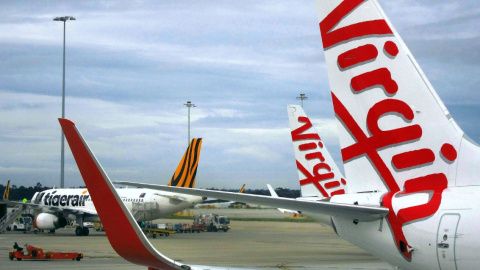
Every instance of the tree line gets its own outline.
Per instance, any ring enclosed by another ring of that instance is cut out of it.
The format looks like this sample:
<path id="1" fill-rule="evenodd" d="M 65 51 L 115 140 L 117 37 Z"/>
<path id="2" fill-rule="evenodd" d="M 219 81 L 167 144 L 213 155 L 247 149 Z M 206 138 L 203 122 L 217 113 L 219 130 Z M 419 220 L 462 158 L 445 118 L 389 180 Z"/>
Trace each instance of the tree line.
<path id="1" fill-rule="evenodd" d="M 9 199 L 13 201 L 16 201 L 21 200 L 25 198 L 29 200 L 31 199 L 36 192 L 40 192 L 51 188 L 49 187 L 43 186 L 39 181 L 34 187 L 30 187 L 11 185 L 10 190 L 10 194 Z M 4 185 L 0 184 L 0 194 L 3 196 L 6 186 L 7 185 Z"/>

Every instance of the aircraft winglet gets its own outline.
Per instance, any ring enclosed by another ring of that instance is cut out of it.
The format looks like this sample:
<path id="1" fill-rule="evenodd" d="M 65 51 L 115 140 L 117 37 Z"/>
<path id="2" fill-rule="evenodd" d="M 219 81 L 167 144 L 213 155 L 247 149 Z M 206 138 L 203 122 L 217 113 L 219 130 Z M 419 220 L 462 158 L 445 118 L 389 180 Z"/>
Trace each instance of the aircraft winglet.
<path id="1" fill-rule="evenodd" d="M 107 175 L 77 129 L 72 121 L 65 119 L 58 119 L 63 130 L 79 169 L 104 227 L 110 243 L 116 252 L 125 259 L 133 263 L 146 266 L 150 269 L 190 269 L 190 267 L 179 264 L 163 255 L 156 250 L 145 237 L 137 223 L 120 198 Z"/>

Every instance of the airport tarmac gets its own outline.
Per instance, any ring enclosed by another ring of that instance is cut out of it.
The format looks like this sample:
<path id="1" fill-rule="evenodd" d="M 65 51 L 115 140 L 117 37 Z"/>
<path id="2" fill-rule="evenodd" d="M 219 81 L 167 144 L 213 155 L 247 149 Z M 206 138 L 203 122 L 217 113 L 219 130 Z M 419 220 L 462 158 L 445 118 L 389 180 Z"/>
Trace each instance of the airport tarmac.
<path id="1" fill-rule="evenodd" d="M 318 223 L 310 223 L 258 221 L 231 221 L 232 228 L 229 232 L 174 234 L 168 237 L 160 236 L 155 239 L 148 237 L 152 244 L 161 252 L 172 259 L 189 264 L 240 267 L 255 269 L 390 269 L 388 265 L 362 250 L 352 245 L 338 237 L 331 228 L 323 226 Z M 93 229 L 88 237 L 74 236 L 74 229 L 60 229 L 54 234 L 38 234 L 18 232 L 8 232 L 0 235 L 0 261 L 1 269 L 147 269 L 132 264 L 119 257 L 111 247 L 104 232 L 95 232 Z M 8 254 L 15 242 L 22 246 L 27 243 L 32 245 L 59 252 L 81 252 L 85 255 L 82 261 L 9 261 Z M 221 213 L 231 217 L 261 217 L 265 218 L 286 217 L 275 209 L 194 209 L 195 214 L 202 213 Z M 155 223 L 183 223 L 191 220 L 161 219 Z"/>

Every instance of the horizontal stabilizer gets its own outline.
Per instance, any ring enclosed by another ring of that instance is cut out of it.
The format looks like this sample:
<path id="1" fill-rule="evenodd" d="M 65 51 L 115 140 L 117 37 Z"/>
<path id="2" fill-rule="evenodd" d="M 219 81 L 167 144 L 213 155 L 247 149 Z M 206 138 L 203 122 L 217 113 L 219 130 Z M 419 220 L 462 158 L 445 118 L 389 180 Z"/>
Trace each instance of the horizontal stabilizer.
<path id="1" fill-rule="evenodd" d="M 114 184 L 128 185 L 166 191 L 198 196 L 209 197 L 225 200 L 236 201 L 278 208 L 293 209 L 300 211 L 346 218 L 361 221 L 370 221 L 380 219 L 386 216 L 389 212 L 388 208 L 382 207 L 356 205 L 317 201 L 303 201 L 287 198 L 274 197 L 248 194 L 243 194 L 228 192 L 208 190 L 183 188 L 160 185 L 121 181 Z"/>

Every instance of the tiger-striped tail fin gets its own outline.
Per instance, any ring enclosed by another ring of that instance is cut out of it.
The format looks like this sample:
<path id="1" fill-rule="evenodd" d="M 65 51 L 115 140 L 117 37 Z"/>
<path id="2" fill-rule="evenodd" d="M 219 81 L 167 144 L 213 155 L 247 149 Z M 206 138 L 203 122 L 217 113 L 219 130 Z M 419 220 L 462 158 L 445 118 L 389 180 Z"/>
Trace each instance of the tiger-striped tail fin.
<path id="1" fill-rule="evenodd" d="M 191 141 L 176 170 L 171 179 L 168 185 L 171 186 L 194 188 L 195 186 L 195 181 L 197 170 L 198 165 L 200 157 L 200 153 L 202 142 L 202 138 L 195 138 L 191 140 Z"/>

